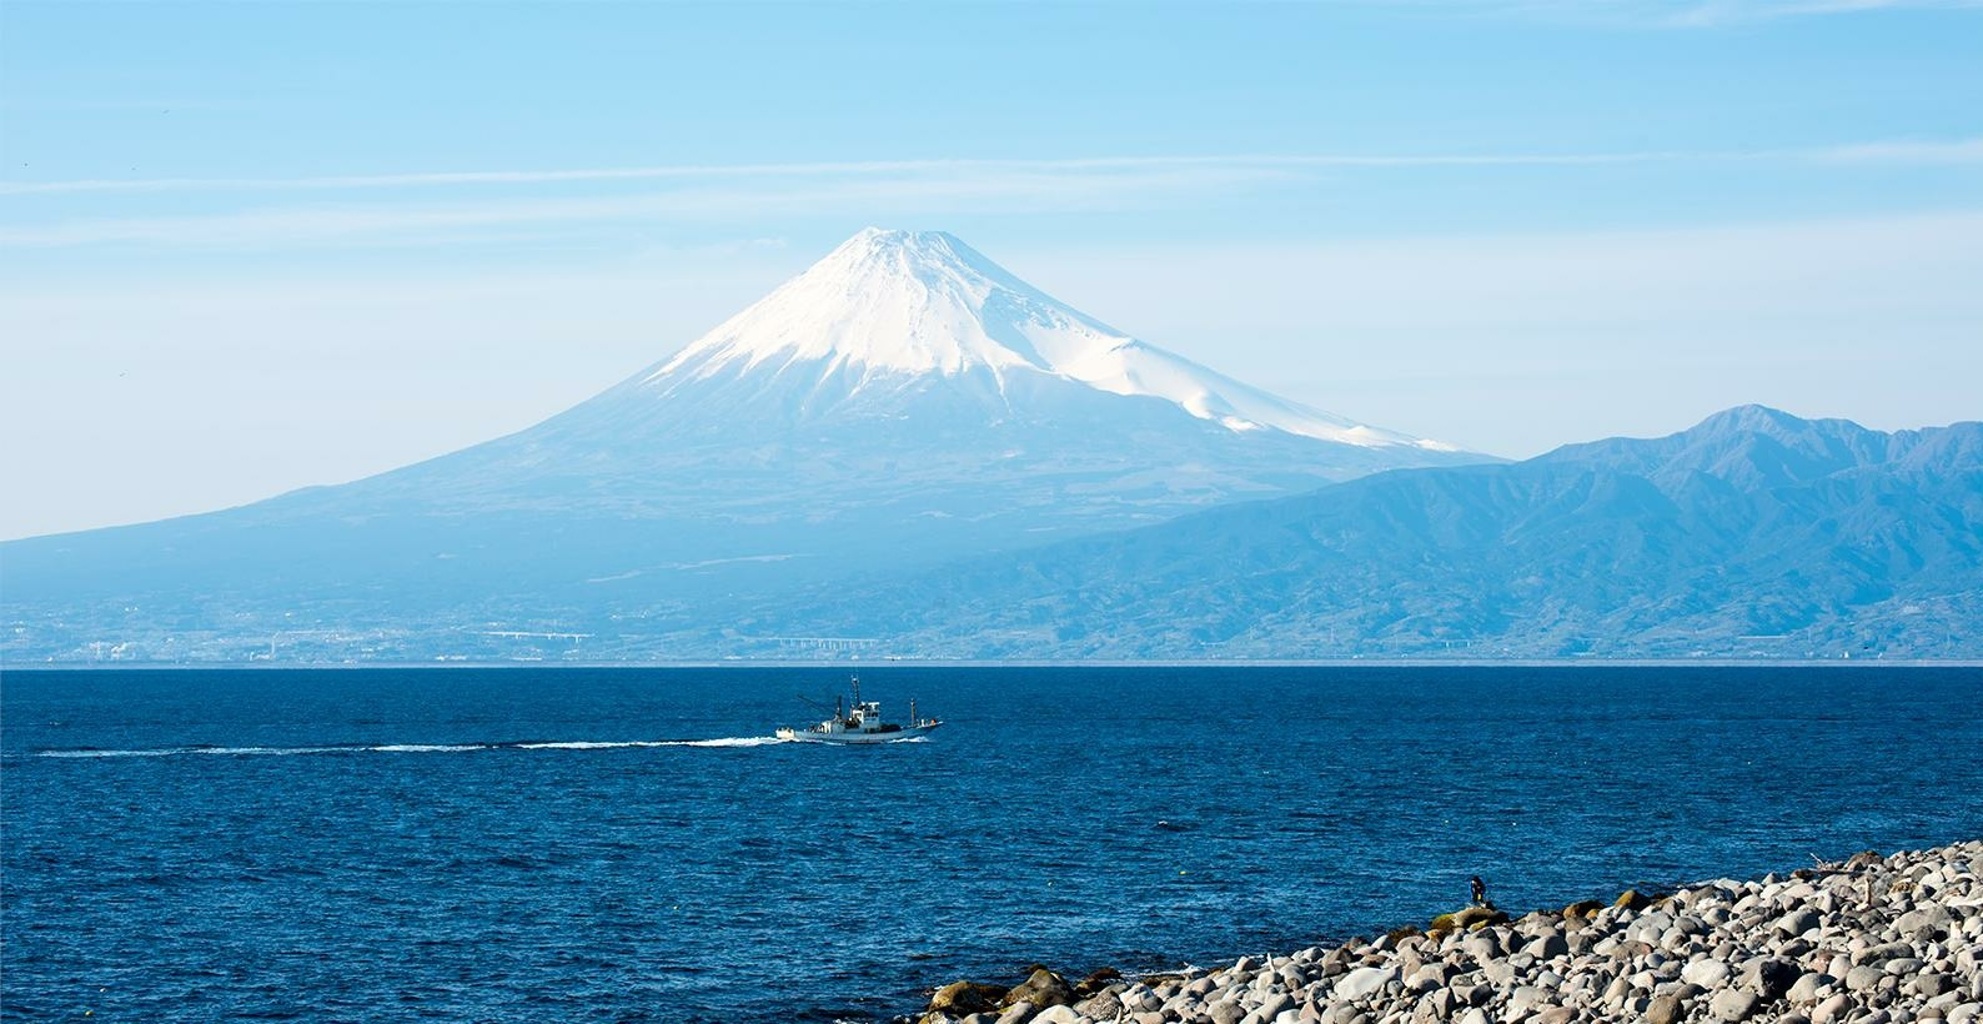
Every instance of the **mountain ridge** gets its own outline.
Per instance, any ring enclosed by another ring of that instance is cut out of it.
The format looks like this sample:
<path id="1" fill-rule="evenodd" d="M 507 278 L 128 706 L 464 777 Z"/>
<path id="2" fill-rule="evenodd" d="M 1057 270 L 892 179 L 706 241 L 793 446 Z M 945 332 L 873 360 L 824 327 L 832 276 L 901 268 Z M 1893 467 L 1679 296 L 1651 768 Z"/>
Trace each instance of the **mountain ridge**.
<path id="1" fill-rule="evenodd" d="M 1214 509 L 1125 533 L 1049 545 L 1003 561 L 977 560 L 875 588 L 863 617 L 793 617 L 809 627 L 860 632 L 865 621 L 907 650 L 960 658 L 1333 658 L 1467 655 L 1493 657 L 1983 656 L 1974 626 L 1983 619 L 1983 423 L 1882 433 L 1842 421 L 1805 421 L 1771 409 L 1770 425 L 1737 408 L 1662 439 L 1618 439 L 1568 446 L 1523 463 L 1383 472 L 1303 495 Z M 1784 436 L 1832 453 L 1826 472 L 1784 461 Z"/>
<path id="2" fill-rule="evenodd" d="M 1011 377 L 1028 373 L 1060 378 L 1115 395 L 1161 399 L 1234 431 L 1269 429 L 1359 447 L 1407 446 L 1454 453 L 1457 447 L 1363 424 L 1264 392 L 1117 330 L 1043 293 L 947 233 L 867 228 L 799 275 L 635 379 L 669 398 L 726 371 L 792 373 L 802 379 L 850 378 L 839 390 L 854 395 L 869 387 L 899 386 L 901 377 L 980 375 L 987 391 L 1003 397 Z"/>
<path id="3" fill-rule="evenodd" d="M 996 339 L 1013 335 L 1073 358 L 1161 353 L 1051 299 L 948 236 L 869 230 L 679 353 L 534 426 L 472 447 L 346 484 L 305 489 L 234 509 L 135 526 L 7 542 L 1 606 L 17 632 L 0 650 L 72 657 L 96 644 L 150 652 L 147 657 L 238 656 L 252 638 L 308 629 L 369 657 L 406 656 L 403 636 L 418 633 L 425 650 L 498 649 L 475 636 L 675 629 L 705 608 L 738 607 L 859 572 L 936 566 L 956 557 L 1148 523 L 1229 501 L 1297 492 L 1392 466 L 1457 464 L 1487 459 L 1299 407 L 1173 356 L 1150 365 L 1182 370 L 1155 389 L 1130 380 L 1116 391 L 1028 361 Z M 951 345 L 950 369 L 878 366 L 866 359 L 798 358 L 812 329 L 823 353 L 867 351 L 915 361 Z"/>

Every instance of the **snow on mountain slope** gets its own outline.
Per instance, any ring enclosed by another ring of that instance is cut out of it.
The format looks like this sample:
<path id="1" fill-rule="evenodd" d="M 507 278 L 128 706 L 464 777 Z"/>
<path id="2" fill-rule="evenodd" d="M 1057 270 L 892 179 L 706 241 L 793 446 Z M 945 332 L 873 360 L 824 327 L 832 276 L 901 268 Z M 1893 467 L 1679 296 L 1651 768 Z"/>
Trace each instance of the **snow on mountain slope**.
<path id="1" fill-rule="evenodd" d="M 756 612 L 775 595 L 824 592 L 854 602 L 870 580 L 977 556 L 1152 524 L 1231 502 L 1303 492 L 1386 470 L 1492 461 L 1359 424 L 1271 396 L 1129 337 L 1050 299 L 947 235 L 868 231 L 680 353 L 530 428 L 353 483 L 314 488 L 210 515 L 6 545 L 9 615 L 54 624 L 32 636 L 0 640 L 0 655 L 87 658 L 102 636 L 143 637 L 151 658 L 263 648 L 272 633 L 317 629 L 326 660 L 543 653 L 522 637 L 585 635 L 643 657 L 680 657 L 666 637 L 715 630 L 748 647 L 750 636 L 788 636 Z"/>
<path id="2" fill-rule="evenodd" d="M 1157 397 L 1235 432 L 1268 430 L 1365 448 L 1405 447 L 1444 452 L 1459 451 L 1453 446 L 1376 428 L 1271 395 L 1116 330 L 1031 287 L 948 233 L 864 230 L 798 276 L 691 344 L 640 381 L 666 399 L 692 390 L 701 383 L 741 374 L 797 375 L 850 383 L 853 394 L 870 387 L 896 387 L 903 376 L 987 374 L 1001 395 L 1026 374 L 1056 378 L 1115 395 Z"/>

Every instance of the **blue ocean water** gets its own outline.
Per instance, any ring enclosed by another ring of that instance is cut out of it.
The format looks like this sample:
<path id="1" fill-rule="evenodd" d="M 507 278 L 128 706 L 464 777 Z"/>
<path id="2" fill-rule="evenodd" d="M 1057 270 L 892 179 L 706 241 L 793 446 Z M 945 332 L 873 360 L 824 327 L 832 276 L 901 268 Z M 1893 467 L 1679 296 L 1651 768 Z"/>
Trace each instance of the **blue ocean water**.
<path id="1" fill-rule="evenodd" d="M 7 1020 L 351 1020 L 874 1021 L 919 1009 L 924 989 L 962 977 L 1010 981 L 1024 964 L 1144 970 L 1294 948 L 1411 922 L 1464 903 L 1469 874 L 1484 875 L 1498 904 L 1517 910 L 1707 877 L 1759 875 L 1861 850 L 1925 846 L 1983 834 L 1983 675 L 1974 669 L 1593 668 L 866 669 L 863 691 L 901 719 L 909 696 L 948 723 L 928 740 L 859 749 L 764 742 L 774 727 L 815 717 L 796 697 L 845 690 L 835 669 L 171 671 L 8 672 L 0 684 L 0 1009 Z"/>

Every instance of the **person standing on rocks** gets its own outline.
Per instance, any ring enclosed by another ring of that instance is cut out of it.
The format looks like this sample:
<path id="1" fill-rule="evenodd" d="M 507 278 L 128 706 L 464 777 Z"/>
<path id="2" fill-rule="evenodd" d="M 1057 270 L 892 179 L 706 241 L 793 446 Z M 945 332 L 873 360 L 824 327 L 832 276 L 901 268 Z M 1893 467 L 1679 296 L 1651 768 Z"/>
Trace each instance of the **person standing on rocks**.
<path id="1" fill-rule="evenodd" d="M 1486 898 L 1486 890 L 1484 882 L 1477 874 L 1470 878 L 1472 905 L 1482 907 L 1491 907 Z"/>

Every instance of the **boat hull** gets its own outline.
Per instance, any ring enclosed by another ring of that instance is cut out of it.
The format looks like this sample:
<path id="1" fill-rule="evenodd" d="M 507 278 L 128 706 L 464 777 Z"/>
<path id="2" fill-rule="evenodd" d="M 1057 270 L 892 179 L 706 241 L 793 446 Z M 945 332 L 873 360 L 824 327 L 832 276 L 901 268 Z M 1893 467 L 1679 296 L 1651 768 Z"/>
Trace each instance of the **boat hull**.
<path id="1" fill-rule="evenodd" d="M 776 735 L 781 741 L 845 745 L 867 745 L 906 741 L 926 736 L 941 725 L 936 725 L 918 726 L 908 726 L 886 731 L 821 731 L 810 729 L 779 729 Z"/>

